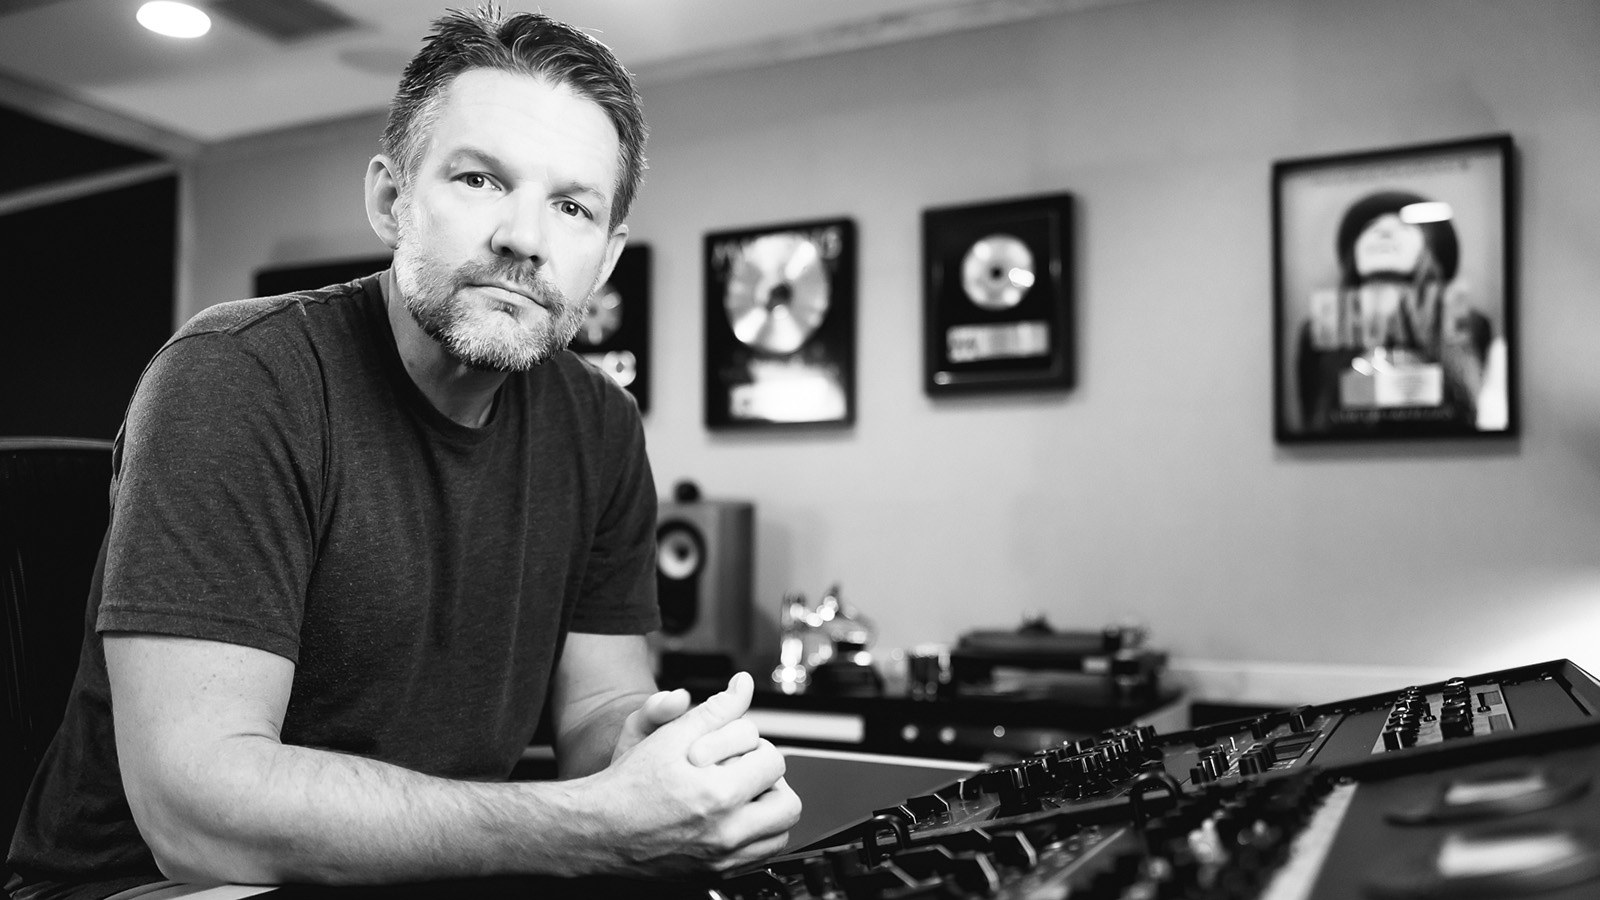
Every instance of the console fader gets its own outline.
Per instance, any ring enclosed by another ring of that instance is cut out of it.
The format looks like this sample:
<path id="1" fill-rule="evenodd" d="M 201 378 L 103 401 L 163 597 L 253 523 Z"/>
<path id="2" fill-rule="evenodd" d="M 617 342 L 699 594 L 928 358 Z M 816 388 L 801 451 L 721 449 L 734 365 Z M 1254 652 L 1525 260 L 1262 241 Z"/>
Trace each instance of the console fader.
<path id="1" fill-rule="evenodd" d="M 1539 896 L 1553 899 L 1600 896 L 1600 792 L 1589 789 L 1600 768 L 1600 682 L 1567 660 L 1558 660 L 1163 735 L 1148 728 L 1126 728 L 1045 750 L 864 815 L 858 824 L 801 850 L 730 875 L 711 888 L 711 897 L 727 900 L 892 900 L 896 898 L 996 897 L 1016 900 L 1218 898 L 1301 900 Z"/>

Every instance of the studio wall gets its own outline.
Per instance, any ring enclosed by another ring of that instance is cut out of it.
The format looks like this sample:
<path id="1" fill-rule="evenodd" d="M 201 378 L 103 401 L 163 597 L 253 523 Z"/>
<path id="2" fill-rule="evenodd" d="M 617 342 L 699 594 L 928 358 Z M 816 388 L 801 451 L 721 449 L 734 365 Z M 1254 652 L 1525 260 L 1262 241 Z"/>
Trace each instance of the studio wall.
<path id="1" fill-rule="evenodd" d="M 1439 677 L 1561 656 L 1600 669 L 1600 308 L 1593 296 L 1600 279 L 1600 6 L 1589 0 L 1351 0 L 1147 0 L 955 35 L 643 88 L 651 127 L 650 168 L 631 231 L 653 247 L 653 399 L 646 426 L 659 487 L 693 478 L 708 495 L 755 501 L 757 607 L 770 620 L 787 591 L 818 595 L 834 582 L 881 626 L 881 650 L 1012 625 L 1037 610 L 1063 628 L 1137 620 L 1174 656 L 1174 676 L 1202 693 L 1271 702 L 1327 699 L 1411 677 Z M 1518 151 L 1518 438 L 1284 447 L 1272 442 L 1270 167 L 1274 160 L 1498 133 L 1511 133 Z M 702 425 L 702 236 L 709 231 L 834 216 L 854 217 L 859 234 L 857 423 L 850 429 L 710 432 Z M 1076 195 L 1077 386 L 1066 392 L 930 399 L 921 389 L 921 212 L 924 208 L 1056 191 Z M 247 293 L 252 271 L 266 265 L 381 253 L 361 211 L 361 177 L 382 120 L 372 117 L 214 147 L 192 167 L 194 236 L 181 315 Z"/>

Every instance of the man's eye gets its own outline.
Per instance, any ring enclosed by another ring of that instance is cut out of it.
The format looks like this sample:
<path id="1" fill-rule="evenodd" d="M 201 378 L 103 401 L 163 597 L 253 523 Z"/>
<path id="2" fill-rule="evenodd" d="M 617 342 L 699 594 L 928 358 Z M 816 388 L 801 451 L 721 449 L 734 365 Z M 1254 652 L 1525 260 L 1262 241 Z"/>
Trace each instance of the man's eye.
<path id="1" fill-rule="evenodd" d="M 489 178 L 481 173 L 466 173 L 459 178 L 467 187 L 474 189 L 480 189 L 491 187 L 492 183 Z"/>
<path id="2" fill-rule="evenodd" d="M 589 214 L 587 209 L 574 201 L 565 200 L 560 203 L 559 208 L 561 212 L 567 215 L 577 217 L 587 217 Z"/>

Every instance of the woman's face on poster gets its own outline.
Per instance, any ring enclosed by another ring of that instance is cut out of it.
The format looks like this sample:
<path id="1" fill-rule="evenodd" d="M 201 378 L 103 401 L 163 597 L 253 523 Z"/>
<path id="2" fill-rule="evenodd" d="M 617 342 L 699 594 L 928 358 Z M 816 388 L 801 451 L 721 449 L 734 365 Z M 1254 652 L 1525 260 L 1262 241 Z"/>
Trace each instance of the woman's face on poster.
<path id="1" fill-rule="evenodd" d="M 1385 213 L 1366 225 L 1354 243 L 1354 260 L 1357 273 L 1363 278 L 1382 275 L 1407 276 L 1415 271 L 1427 242 L 1420 226 L 1404 223 L 1396 213 Z"/>

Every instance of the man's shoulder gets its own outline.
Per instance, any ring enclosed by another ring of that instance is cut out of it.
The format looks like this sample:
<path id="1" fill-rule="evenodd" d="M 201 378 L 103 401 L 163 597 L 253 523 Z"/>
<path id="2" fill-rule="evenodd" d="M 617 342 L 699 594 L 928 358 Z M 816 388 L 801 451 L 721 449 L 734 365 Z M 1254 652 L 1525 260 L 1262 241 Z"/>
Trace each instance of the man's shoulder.
<path id="1" fill-rule="evenodd" d="M 340 313 L 355 312 L 355 304 L 363 290 L 362 280 L 311 290 L 223 302 L 205 308 L 190 319 L 174 336 L 174 340 L 201 334 L 242 334 L 263 326 L 282 323 L 296 329 L 310 328 L 329 316 L 339 318 Z"/>
<path id="2" fill-rule="evenodd" d="M 553 370 L 566 389 L 578 399 L 582 408 L 596 415 L 610 417 L 636 418 L 639 414 L 635 397 L 613 377 L 598 366 L 570 348 L 554 355 L 540 370 Z"/>

